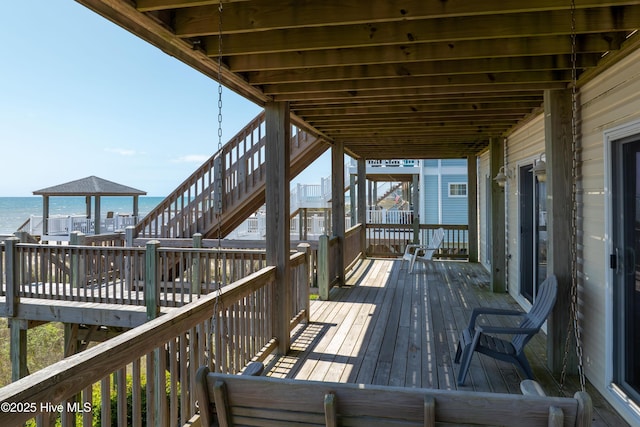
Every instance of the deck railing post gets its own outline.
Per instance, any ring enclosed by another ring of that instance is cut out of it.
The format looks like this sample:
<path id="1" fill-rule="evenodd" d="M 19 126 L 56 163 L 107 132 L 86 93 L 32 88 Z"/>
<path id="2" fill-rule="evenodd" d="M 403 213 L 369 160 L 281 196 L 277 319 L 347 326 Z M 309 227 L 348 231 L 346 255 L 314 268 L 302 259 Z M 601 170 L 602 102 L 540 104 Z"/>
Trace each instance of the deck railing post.
<path id="1" fill-rule="evenodd" d="M 320 236 L 319 239 L 317 260 L 318 290 L 320 299 L 325 301 L 329 299 L 329 238 L 326 234 Z"/>
<path id="2" fill-rule="evenodd" d="M 5 240 L 5 260 L 6 282 L 6 307 L 7 317 L 13 317 L 16 315 L 18 306 L 20 301 L 19 292 L 20 265 L 17 244 L 21 241 L 15 237 L 11 237 Z"/>
<path id="3" fill-rule="evenodd" d="M 71 283 L 73 288 L 77 288 L 84 285 L 85 259 L 84 255 L 81 255 L 79 250 L 76 249 L 71 252 Z M 77 230 L 70 233 L 70 245 L 75 246 L 83 245 L 85 242 L 85 235 Z"/>
<path id="4" fill-rule="evenodd" d="M 311 264 L 310 266 L 311 256 L 311 247 L 309 243 L 300 243 L 297 247 L 297 251 L 305 253 L 305 262 L 303 266 L 301 274 L 297 274 L 297 289 L 296 293 L 298 296 L 298 308 L 303 308 L 305 312 L 304 317 L 304 322 L 308 324 L 309 320 L 310 301 L 309 298 L 310 278 Z"/>
<path id="5" fill-rule="evenodd" d="M 124 263 L 125 273 L 124 271 L 125 281 L 125 286 L 127 290 L 131 290 L 133 287 L 133 277 L 135 277 L 132 271 L 132 264 L 131 256 L 134 256 L 133 253 L 129 253 L 129 255 L 125 255 Z M 125 247 L 132 248 L 134 244 L 135 226 L 127 226 L 125 229 Z"/>
<path id="6" fill-rule="evenodd" d="M 194 253 L 192 258 L 191 283 L 191 293 L 198 295 L 200 294 L 201 273 L 200 260 L 200 253 Z M 202 248 L 202 242 L 203 236 L 200 232 L 193 235 L 193 248 L 198 249 Z"/>
<path id="7" fill-rule="evenodd" d="M 152 320 L 158 316 L 160 312 L 159 301 L 159 277 L 158 273 L 159 263 L 159 258 L 158 249 L 161 243 L 157 240 L 152 240 L 146 243 L 146 252 L 145 256 L 146 260 L 146 268 L 144 293 L 147 317 L 148 320 Z"/>

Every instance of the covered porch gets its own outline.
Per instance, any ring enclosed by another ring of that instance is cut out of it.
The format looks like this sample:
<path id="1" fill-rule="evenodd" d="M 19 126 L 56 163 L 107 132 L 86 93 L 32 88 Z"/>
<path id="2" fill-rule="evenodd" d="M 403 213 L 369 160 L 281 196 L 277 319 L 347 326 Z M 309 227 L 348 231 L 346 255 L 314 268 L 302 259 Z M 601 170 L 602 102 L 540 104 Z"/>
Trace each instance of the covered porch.
<path id="1" fill-rule="evenodd" d="M 429 388 L 447 390 L 469 390 L 481 392 L 521 394 L 520 383 L 524 378 L 513 365 L 475 354 L 465 384 L 461 388 L 456 382 L 459 366 L 453 362 L 459 331 L 466 326 L 472 308 L 480 306 L 522 310 L 509 295 L 490 292 L 490 275 L 480 264 L 454 261 L 437 261 L 416 267 L 413 274 L 409 274 L 407 266 L 397 259 L 377 259 L 367 258 L 360 261 L 347 276 L 345 287 L 333 288 L 330 301 L 312 301 L 310 309 L 310 323 L 293 331 L 290 351 L 285 356 L 277 356 L 267 361 L 264 375 L 305 380 Z M 581 387 L 577 375 L 567 375 L 563 393 L 560 389 L 560 376 L 554 376 L 548 369 L 546 335 L 541 332 L 526 346 L 526 353 L 537 379 L 548 396 L 571 396 Z M 588 382 L 587 389 L 594 402 L 593 426 L 621 426 L 628 425 Z M 491 326 L 511 326 L 494 317 Z"/>

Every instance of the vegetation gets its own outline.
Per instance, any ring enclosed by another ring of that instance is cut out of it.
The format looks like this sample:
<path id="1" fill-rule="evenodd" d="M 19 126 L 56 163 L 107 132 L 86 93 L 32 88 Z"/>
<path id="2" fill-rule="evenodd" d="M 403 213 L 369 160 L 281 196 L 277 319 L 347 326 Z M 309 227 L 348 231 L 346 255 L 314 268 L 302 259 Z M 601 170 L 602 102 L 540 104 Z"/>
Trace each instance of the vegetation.
<path id="1" fill-rule="evenodd" d="M 34 328 L 29 329 L 27 335 L 27 366 L 30 373 L 35 372 L 52 364 L 62 359 L 64 354 L 64 330 L 62 324 L 58 323 L 47 323 Z M 7 319 L 3 318 L 0 321 L 0 387 L 11 383 L 10 334 Z"/>

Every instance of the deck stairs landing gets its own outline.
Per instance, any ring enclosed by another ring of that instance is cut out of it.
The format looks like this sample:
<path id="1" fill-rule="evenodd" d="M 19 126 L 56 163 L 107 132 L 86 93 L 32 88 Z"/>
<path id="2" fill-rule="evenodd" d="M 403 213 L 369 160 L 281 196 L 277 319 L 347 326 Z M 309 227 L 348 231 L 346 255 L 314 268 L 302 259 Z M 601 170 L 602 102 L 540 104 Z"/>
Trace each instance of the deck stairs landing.
<path id="1" fill-rule="evenodd" d="M 263 111 L 209 159 L 141 221 L 136 226 L 136 236 L 144 238 L 190 238 L 196 233 L 200 233 L 206 238 L 225 237 L 265 203 L 266 174 L 265 153 L 265 114 Z M 303 130 L 301 121 L 291 116 L 290 162 L 291 178 L 295 177 L 330 147 L 325 140 Z M 222 212 L 217 214 L 218 194 L 222 197 Z M 222 181 L 215 180 L 221 168 Z M 222 191 L 216 191 L 216 187 L 220 187 Z"/>

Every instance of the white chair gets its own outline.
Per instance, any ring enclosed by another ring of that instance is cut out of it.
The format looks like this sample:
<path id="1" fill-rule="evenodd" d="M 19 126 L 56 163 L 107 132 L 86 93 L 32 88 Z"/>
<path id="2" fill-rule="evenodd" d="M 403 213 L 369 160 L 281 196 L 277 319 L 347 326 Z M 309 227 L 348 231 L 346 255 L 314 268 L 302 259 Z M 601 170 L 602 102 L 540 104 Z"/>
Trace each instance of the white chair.
<path id="1" fill-rule="evenodd" d="M 428 245 L 412 244 L 408 244 L 405 249 L 402 260 L 402 265 L 406 261 L 410 261 L 409 269 L 409 273 L 412 273 L 416 261 L 426 262 L 431 260 L 436 250 L 437 252 L 443 241 L 445 232 L 443 228 L 438 228 L 433 232 Z"/>

